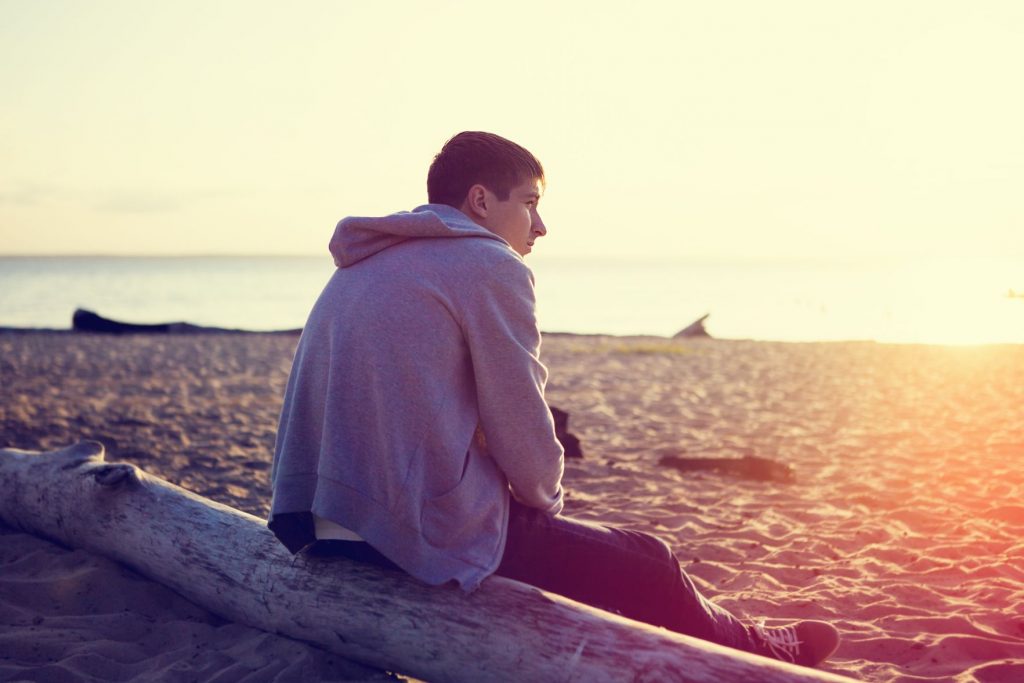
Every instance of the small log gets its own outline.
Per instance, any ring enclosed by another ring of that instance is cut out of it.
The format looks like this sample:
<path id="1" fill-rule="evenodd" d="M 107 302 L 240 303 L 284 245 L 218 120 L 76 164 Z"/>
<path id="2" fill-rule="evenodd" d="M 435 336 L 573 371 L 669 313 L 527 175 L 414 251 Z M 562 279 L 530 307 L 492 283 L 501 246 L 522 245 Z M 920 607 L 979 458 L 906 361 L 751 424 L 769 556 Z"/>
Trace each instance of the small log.
<path id="1" fill-rule="evenodd" d="M 61 450 L 43 453 L 0 449 L 0 519 L 13 527 L 116 559 L 227 619 L 316 644 L 351 660 L 433 681 L 840 681 L 848 679 L 751 655 L 631 621 L 507 579 L 490 576 L 476 592 L 467 595 L 455 587 L 429 587 L 404 574 L 346 560 L 291 556 L 266 528 L 264 520 L 198 496 L 125 463 L 104 463 L 101 443 L 83 442 Z"/>
<path id="2" fill-rule="evenodd" d="M 693 457 L 665 456 L 660 459 L 659 465 L 671 467 L 683 472 L 708 471 L 725 473 L 742 478 L 764 481 L 775 481 L 789 483 L 795 481 L 795 476 L 791 467 L 787 464 L 757 456 L 748 455 L 738 458 Z"/>
<path id="3" fill-rule="evenodd" d="M 705 314 L 676 333 L 672 338 L 709 338 L 710 336 L 704 326 L 704 321 L 708 318 L 710 314 Z"/>

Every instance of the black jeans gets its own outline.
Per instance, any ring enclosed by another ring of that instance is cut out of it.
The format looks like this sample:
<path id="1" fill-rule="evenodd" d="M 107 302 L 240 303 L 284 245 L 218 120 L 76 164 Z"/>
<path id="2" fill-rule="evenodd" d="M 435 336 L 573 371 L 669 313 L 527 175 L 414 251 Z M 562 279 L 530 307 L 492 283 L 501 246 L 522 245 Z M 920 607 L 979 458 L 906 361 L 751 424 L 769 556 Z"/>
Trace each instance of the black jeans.
<path id="1" fill-rule="evenodd" d="M 641 532 L 612 527 L 562 516 L 552 516 L 512 501 L 507 543 L 503 559 L 496 573 L 626 617 L 734 648 L 751 649 L 748 630 L 735 616 L 702 596 L 667 544 L 657 537 Z"/>
<path id="2" fill-rule="evenodd" d="M 513 501 L 511 505 L 507 545 L 496 574 L 520 581 L 592 606 L 618 613 L 629 618 L 734 648 L 751 650 L 749 631 L 735 616 L 702 596 L 665 542 L 650 534 L 607 526 L 562 516 L 551 516 Z M 310 549 L 314 554 L 343 556 L 393 569 L 398 567 L 365 542 L 319 541 Z"/>

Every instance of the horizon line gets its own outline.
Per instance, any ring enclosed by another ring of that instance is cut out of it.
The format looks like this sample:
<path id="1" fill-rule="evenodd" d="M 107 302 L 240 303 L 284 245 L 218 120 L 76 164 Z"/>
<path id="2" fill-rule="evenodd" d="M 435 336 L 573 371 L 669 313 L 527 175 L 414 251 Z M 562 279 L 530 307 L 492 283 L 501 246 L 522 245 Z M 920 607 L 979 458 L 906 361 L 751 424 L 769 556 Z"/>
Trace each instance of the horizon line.
<path id="1" fill-rule="evenodd" d="M 674 257 L 652 254 L 626 256 L 606 254 L 531 254 L 527 261 L 618 263 L 670 264 L 751 266 L 770 265 L 808 266 L 815 265 L 844 266 L 865 266 L 905 263 L 908 259 L 928 261 L 950 261 L 961 260 L 963 256 L 934 254 L 925 256 L 918 254 L 888 254 L 872 256 L 831 255 L 805 256 L 796 255 L 772 257 L 752 255 L 731 256 L 721 255 L 690 255 Z M 0 253 L 0 259 L 165 259 L 169 260 L 222 258 L 229 259 L 282 258 L 331 258 L 328 251 L 318 252 L 199 252 L 153 253 L 149 252 L 115 253 L 94 252 L 84 253 Z M 1007 256 L 985 257 L 985 259 L 1010 260 Z"/>

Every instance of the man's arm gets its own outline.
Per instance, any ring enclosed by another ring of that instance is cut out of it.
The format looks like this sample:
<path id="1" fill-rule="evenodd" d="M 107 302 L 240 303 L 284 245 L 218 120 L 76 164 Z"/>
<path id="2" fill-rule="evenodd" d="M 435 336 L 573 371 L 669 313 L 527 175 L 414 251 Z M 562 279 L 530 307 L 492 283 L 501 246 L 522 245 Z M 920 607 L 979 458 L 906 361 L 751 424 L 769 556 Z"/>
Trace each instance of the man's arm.
<path id="1" fill-rule="evenodd" d="M 481 423 L 487 442 L 488 450 L 509 481 L 513 495 L 523 504 L 557 514 L 563 508 L 563 492 L 561 484 L 564 462 L 563 450 L 556 437 L 553 419 L 544 397 L 547 370 L 539 360 L 540 334 L 537 324 L 532 276 L 525 264 L 509 261 L 496 268 L 469 294 L 463 322 L 474 369 Z"/>

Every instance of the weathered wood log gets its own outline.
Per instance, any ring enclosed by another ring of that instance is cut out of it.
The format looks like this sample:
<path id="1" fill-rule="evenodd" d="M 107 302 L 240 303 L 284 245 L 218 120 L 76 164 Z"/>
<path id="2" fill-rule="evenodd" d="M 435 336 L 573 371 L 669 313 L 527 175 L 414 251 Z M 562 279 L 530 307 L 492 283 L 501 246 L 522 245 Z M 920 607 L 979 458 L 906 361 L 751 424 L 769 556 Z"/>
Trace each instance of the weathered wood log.
<path id="1" fill-rule="evenodd" d="M 469 596 L 454 587 L 428 587 L 405 575 L 345 560 L 290 556 L 266 528 L 263 520 L 193 494 L 125 463 L 105 463 L 100 443 L 85 442 L 57 451 L 42 453 L 0 449 L 0 518 L 11 526 L 116 559 L 225 618 L 310 642 L 352 660 L 433 681 L 841 681 L 840 677 L 735 651 L 624 619 L 513 581 L 492 577 Z"/>

